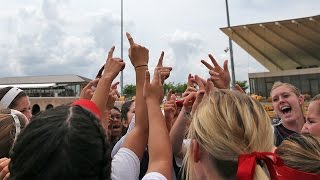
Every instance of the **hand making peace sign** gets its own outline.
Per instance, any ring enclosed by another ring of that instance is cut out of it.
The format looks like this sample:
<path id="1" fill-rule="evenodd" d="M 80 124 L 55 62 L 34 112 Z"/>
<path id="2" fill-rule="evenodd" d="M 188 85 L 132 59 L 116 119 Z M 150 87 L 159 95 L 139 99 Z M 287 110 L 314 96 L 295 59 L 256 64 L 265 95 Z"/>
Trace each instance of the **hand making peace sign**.
<path id="1" fill-rule="evenodd" d="M 212 62 L 214 66 L 213 68 L 209 63 L 204 60 L 201 60 L 201 61 L 209 70 L 209 74 L 211 75 L 211 79 L 215 86 L 216 87 L 220 89 L 229 89 L 230 87 L 230 82 L 231 80 L 228 68 L 228 62 L 229 61 L 225 60 L 223 65 L 223 69 L 222 69 L 211 54 L 208 55 Z"/>

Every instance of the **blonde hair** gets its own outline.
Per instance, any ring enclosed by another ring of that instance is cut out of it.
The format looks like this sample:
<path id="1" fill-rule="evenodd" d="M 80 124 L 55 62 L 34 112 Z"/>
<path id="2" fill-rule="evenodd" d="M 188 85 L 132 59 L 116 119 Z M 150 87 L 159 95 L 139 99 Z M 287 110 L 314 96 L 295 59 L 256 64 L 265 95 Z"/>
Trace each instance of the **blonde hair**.
<path id="1" fill-rule="evenodd" d="M 269 116 L 262 106 L 259 102 L 241 93 L 233 91 L 220 89 L 222 90 L 213 90 L 209 95 L 206 95 L 193 115 L 193 118 L 189 129 L 188 138 L 191 139 L 195 139 L 208 153 L 213 166 L 216 167 L 220 176 L 226 179 L 235 179 L 238 166 L 238 156 L 241 154 L 248 154 L 252 152 L 271 152 L 273 147 L 274 138 Z M 184 161 L 186 179 L 190 179 L 192 176 L 192 149 L 188 148 Z M 264 171 L 260 165 L 256 165 L 254 179 L 268 179 L 268 175 Z"/>
<path id="2" fill-rule="evenodd" d="M 278 81 L 276 81 L 273 85 L 270 92 L 270 97 L 271 95 L 273 90 L 281 86 L 285 86 L 289 87 L 292 91 L 292 92 L 296 94 L 296 95 L 298 98 L 301 94 L 300 90 L 296 87 L 293 85 L 289 83 L 285 83 Z"/>
<path id="3" fill-rule="evenodd" d="M 304 172 L 320 174 L 320 138 L 309 135 L 299 135 L 297 134 L 283 141 L 276 151 L 277 155 L 284 160 L 285 165 L 294 169 L 299 170 Z"/>
<path id="4" fill-rule="evenodd" d="M 0 158 L 4 157 L 8 157 L 13 144 L 15 139 L 16 131 L 16 125 L 13 116 L 11 115 L 11 111 L 12 112 L 17 116 L 21 126 L 20 128 L 23 129 L 26 125 L 28 121 L 27 120 L 27 119 L 21 112 L 17 111 L 12 111 L 9 109 L 0 109 Z"/>

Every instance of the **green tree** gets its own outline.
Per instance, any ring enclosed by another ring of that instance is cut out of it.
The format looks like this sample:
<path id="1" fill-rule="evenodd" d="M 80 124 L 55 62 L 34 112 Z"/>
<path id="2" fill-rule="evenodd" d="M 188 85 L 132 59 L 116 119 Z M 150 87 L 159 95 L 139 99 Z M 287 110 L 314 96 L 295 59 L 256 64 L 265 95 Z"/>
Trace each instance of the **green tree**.
<path id="1" fill-rule="evenodd" d="M 123 89 L 123 94 L 126 96 L 124 97 L 130 98 L 134 96 L 135 96 L 136 92 L 136 86 L 131 84 L 132 85 L 125 85 Z"/>
<path id="2" fill-rule="evenodd" d="M 247 85 L 247 81 L 245 80 L 243 81 L 236 81 L 236 85 L 237 84 L 241 87 L 244 92 L 246 92 L 246 90 L 247 90 L 249 86 Z"/>
<path id="3" fill-rule="evenodd" d="M 167 94 L 171 88 L 173 91 L 173 93 L 181 93 L 181 94 L 185 91 L 187 87 L 187 83 L 179 83 L 175 84 L 174 82 L 168 82 L 170 83 L 166 83 L 163 85 L 164 91 L 164 93 Z M 128 98 L 135 96 L 136 92 L 136 86 L 131 84 L 129 85 L 125 85 L 123 89 L 123 93 L 127 99 Z"/>
<path id="4" fill-rule="evenodd" d="M 170 83 L 164 83 L 163 87 L 164 89 L 164 94 L 167 94 L 168 93 L 170 89 L 174 90 L 174 83 L 172 82 L 168 82 Z"/>
<path id="5" fill-rule="evenodd" d="M 187 83 L 178 83 L 175 87 L 175 93 L 183 93 L 187 88 Z"/>
<path id="6" fill-rule="evenodd" d="M 164 91 L 166 95 L 171 88 L 173 91 L 173 93 L 182 93 L 186 90 L 187 86 L 187 84 L 185 83 L 179 83 L 175 84 L 174 82 L 168 82 L 170 83 L 165 83 L 164 86 Z"/>

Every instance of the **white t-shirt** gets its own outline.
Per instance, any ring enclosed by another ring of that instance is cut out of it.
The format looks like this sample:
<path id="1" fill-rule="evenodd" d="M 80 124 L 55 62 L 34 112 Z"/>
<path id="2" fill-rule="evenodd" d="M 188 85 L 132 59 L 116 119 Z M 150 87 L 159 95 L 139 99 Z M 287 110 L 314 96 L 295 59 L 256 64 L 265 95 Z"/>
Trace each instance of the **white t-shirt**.
<path id="1" fill-rule="evenodd" d="M 143 180 L 167 180 L 166 177 L 161 174 L 157 172 L 149 172 L 151 173 L 147 173 L 142 179 Z"/>
<path id="2" fill-rule="evenodd" d="M 139 178 L 140 168 L 140 163 L 139 159 L 134 152 L 127 148 L 120 148 L 116 155 L 113 158 L 111 166 L 111 179 L 114 180 L 136 180 Z"/>

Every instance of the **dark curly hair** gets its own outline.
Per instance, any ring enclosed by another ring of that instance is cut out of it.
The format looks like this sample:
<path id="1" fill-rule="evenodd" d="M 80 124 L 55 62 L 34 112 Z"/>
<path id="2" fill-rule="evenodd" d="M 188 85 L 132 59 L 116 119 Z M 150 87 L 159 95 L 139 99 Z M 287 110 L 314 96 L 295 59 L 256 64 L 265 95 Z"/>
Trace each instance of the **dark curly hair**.
<path id="1" fill-rule="evenodd" d="M 97 179 L 101 180 L 110 179 L 111 169 L 111 159 L 110 152 L 111 148 L 106 139 L 104 130 L 95 115 L 80 106 L 73 106 L 63 105 L 46 111 L 34 117 L 33 121 L 20 133 L 17 139 L 10 155 L 11 161 L 9 165 L 10 175 L 10 179 L 50 179 Z"/>

